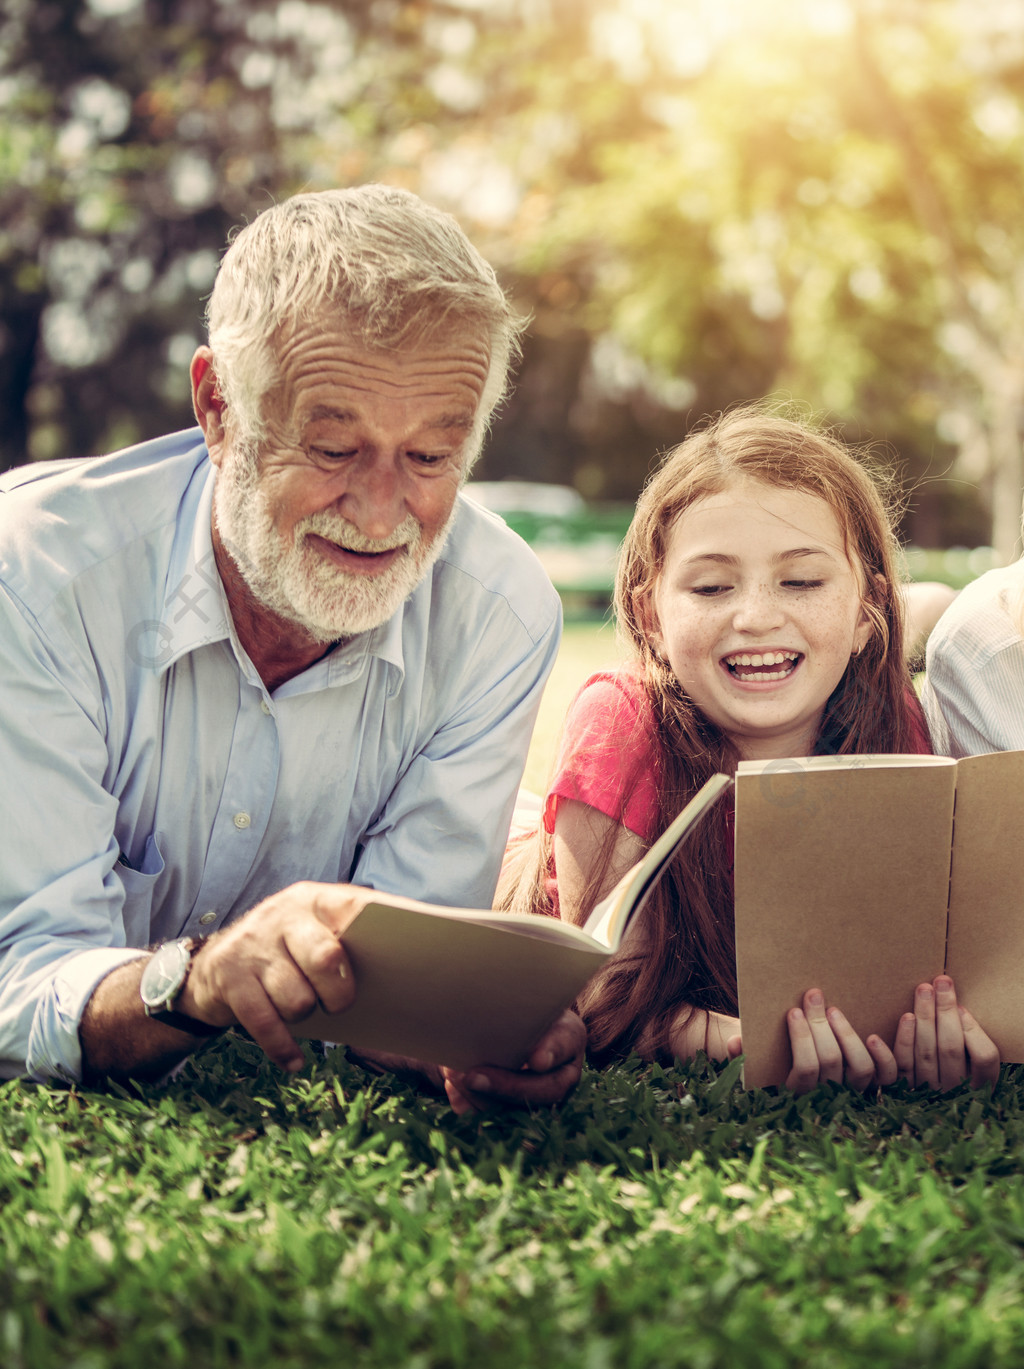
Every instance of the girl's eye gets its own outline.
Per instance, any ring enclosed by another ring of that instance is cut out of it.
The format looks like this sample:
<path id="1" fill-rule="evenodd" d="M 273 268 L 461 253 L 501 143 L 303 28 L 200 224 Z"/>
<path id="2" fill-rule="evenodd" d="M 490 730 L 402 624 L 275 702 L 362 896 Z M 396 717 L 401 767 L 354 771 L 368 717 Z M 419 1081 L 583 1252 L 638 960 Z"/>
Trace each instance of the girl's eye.
<path id="1" fill-rule="evenodd" d="M 784 588 L 799 589 L 813 589 L 821 587 L 825 582 L 819 579 L 817 580 L 789 580 L 782 582 Z"/>
<path id="2" fill-rule="evenodd" d="M 714 597 L 727 591 L 731 587 L 722 585 L 702 585 L 693 587 L 691 592 L 696 595 L 703 597 Z"/>

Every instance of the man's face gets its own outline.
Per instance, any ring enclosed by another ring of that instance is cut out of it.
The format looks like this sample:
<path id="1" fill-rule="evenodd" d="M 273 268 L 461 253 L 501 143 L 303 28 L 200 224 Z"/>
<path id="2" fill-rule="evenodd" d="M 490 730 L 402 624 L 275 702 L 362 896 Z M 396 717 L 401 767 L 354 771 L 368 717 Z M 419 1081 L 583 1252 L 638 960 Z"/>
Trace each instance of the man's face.
<path id="1" fill-rule="evenodd" d="M 329 318 L 319 317 L 292 330 L 280 346 L 281 383 L 265 398 L 267 428 L 254 475 L 251 457 L 227 439 L 210 455 L 219 468 L 214 507 L 217 532 L 258 604 L 324 642 L 370 630 L 389 619 L 425 575 L 442 548 L 466 466 L 489 362 L 487 341 L 475 333 L 457 333 L 405 350 L 369 350 Z"/>

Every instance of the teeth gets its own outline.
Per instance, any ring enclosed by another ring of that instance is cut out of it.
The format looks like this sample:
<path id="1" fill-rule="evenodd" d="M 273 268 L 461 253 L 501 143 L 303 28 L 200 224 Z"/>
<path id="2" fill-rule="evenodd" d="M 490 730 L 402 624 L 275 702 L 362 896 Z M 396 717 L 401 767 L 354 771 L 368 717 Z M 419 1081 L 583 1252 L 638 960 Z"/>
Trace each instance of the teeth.
<path id="1" fill-rule="evenodd" d="M 799 653 L 793 652 L 768 652 L 751 654 L 743 653 L 725 657 L 726 663 L 732 667 L 747 666 L 780 665 L 788 661 L 792 662 L 797 660 Z"/>

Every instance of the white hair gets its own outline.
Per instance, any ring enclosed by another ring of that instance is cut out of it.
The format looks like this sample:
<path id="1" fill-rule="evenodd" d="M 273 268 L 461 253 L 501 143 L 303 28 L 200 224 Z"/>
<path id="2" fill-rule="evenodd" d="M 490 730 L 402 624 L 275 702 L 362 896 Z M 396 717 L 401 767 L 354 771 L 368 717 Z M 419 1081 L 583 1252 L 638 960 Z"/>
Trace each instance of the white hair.
<path id="1" fill-rule="evenodd" d="M 207 317 L 213 367 L 236 439 L 252 452 L 264 436 L 262 400 L 279 378 L 276 337 L 294 321 L 325 308 L 337 310 L 365 346 L 387 348 L 427 342 L 451 329 L 479 329 L 489 341 L 489 371 L 470 442 L 467 470 L 481 447 L 490 417 L 506 390 L 510 366 L 518 355 L 522 323 L 514 315 L 492 268 L 478 253 L 455 220 L 408 191 L 376 184 L 297 195 L 263 212 L 236 235 L 222 261 L 209 302 Z"/>

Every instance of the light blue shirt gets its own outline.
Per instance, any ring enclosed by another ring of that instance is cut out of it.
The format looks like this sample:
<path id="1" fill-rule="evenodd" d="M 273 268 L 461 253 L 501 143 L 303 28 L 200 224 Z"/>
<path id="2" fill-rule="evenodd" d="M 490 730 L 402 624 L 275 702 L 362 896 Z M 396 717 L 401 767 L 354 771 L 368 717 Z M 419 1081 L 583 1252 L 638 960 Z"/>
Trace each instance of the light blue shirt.
<path id="1" fill-rule="evenodd" d="M 541 692 L 557 650 L 561 617 L 557 597 L 532 551 L 498 519 L 464 498 L 445 549 L 432 571 L 389 622 L 350 641 L 269 694 L 236 637 L 212 552 L 213 469 L 197 429 L 105 457 L 17 469 L 0 479 L 0 1076 L 77 1079 L 81 1071 L 78 1021 L 98 981 L 143 948 L 176 936 L 209 934 L 295 880 L 348 881 L 455 906 L 489 906 Z"/>
<path id="2" fill-rule="evenodd" d="M 921 695 L 936 753 L 957 757 L 996 751 L 1024 749 L 1024 645 L 1015 601 L 1024 594 L 1024 563 L 987 572 L 962 590 L 930 634 L 926 656 L 926 681 Z"/>

